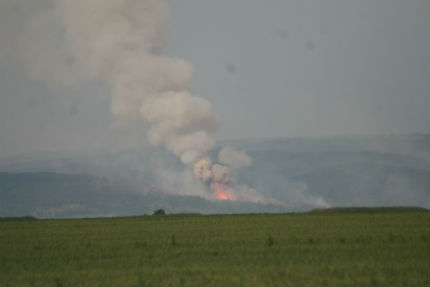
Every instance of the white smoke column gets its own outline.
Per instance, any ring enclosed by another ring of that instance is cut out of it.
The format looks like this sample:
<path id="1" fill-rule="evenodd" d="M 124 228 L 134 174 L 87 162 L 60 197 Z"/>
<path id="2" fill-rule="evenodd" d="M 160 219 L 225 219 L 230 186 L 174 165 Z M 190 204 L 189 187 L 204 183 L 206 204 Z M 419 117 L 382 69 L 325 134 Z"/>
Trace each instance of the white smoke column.
<path id="1" fill-rule="evenodd" d="M 112 102 L 112 112 L 118 116 L 145 120 L 149 125 L 148 138 L 153 145 L 162 145 L 179 157 L 184 164 L 193 166 L 194 176 L 210 189 L 217 199 L 233 199 L 256 200 L 256 191 L 236 183 L 230 170 L 251 165 L 251 158 L 245 153 L 229 147 L 222 149 L 218 157 L 218 161 L 227 165 L 213 164 L 209 158 L 205 157 L 206 153 L 215 147 L 215 141 L 207 135 L 220 127 L 220 119 L 212 110 L 210 103 L 204 99 L 190 95 L 191 85 L 192 69 L 189 63 L 183 60 L 170 58 L 162 55 L 167 18 L 167 7 L 159 0 L 66 0 L 57 2 L 57 14 L 64 20 L 66 31 L 66 38 L 77 62 L 83 69 L 88 77 L 104 80 L 110 87 Z"/>
<path id="2" fill-rule="evenodd" d="M 160 54 L 163 45 L 167 19 L 167 7 L 159 0 L 72 0 L 56 2 L 58 15 L 64 19 L 67 39 L 76 59 L 84 69 L 88 76 L 105 80 L 111 88 L 112 110 L 115 115 L 126 117 L 141 118 L 150 124 L 149 137 L 151 143 L 155 145 L 163 144 L 166 148 L 180 157 L 183 163 L 190 164 L 215 147 L 215 142 L 208 136 L 208 132 L 216 131 L 220 124 L 220 119 L 212 110 L 209 101 L 190 95 L 192 67 L 184 60 L 165 57 Z"/>

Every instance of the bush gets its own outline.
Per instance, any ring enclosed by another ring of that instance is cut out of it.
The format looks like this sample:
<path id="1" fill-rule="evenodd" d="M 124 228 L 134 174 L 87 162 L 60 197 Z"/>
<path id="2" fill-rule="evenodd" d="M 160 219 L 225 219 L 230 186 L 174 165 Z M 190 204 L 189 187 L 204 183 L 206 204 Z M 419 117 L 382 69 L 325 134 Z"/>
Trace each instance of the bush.
<path id="1" fill-rule="evenodd" d="M 165 214 L 165 213 L 164 209 L 158 209 L 154 211 L 153 214 L 154 215 L 160 216 L 164 216 Z"/>
<path id="2" fill-rule="evenodd" d="M 273 246 L 274 242 L 274 240 L 272 236 L 270 234 L 267 240 L 267 242 L 266 242 L 269 247 Z"/>

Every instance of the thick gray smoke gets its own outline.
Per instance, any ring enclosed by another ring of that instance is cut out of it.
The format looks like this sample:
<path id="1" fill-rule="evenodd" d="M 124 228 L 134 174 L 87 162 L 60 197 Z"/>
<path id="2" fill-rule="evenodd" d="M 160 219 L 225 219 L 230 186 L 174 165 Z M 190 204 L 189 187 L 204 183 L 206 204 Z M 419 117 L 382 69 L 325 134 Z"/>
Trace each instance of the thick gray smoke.
<path id="1" fill-rule="evenodd" d="M 150 142 L 155 145 L 162 145 L 175 154 L 186 164 L 190 164 L 214 147 L 216 143 L 207 135 L 220 127 L 220 119 L 212 110 L 207 100 L 190 95 L 192 71 L 190 64 L 183 60 L 166 57 L 160 54 L 163 47 L 167 16 L 166 6 L 160 0 L 117 0 L 113 1 L 99 0 L 90 1 L 74 0 L 74 1 L 57 1 L 58 15 L 64 19 L 66 30 L 66 37 L 76 59 L 84 69 L 88 76 L 99 78 L 108 82 L 111 90 L 112 112 L 118 116 L 143 119 L 150 124 L 149 137 Z"/>
<path id="2" fill-rule="evenodd" d="M 33 79 L 44 82 L 57 94 L 61 94 L 64 88 L 72 88 L 81 83 L 101 82 L 106 83 L 111 101 L 111 112 L 123 122 L 143 123 L 146 137 L 152 145 L 164 147 L 179 158 L 188 167 L 187 174 L 195 177 L 196 185 L 212 191 L 209 195 L 200 193 L 208 198 L 231 199 L 241 199 L 260 201 L 256 191 L 244 185 L 238 184 L 235 179 L 235 169 L 251 165 L 251 159 L 246 153 L 227 147 L 221 149 L 214 163 L 209 157 L 209 152 L 215 148 L 216 144 L 209 134 L 216 131 L 221 125 L 221 119 L 212 109 L 211 104 L 205 99 L 192 95 L 192 67 L 187 61 L 163 55 L 168 19 L 168 8 L 162 0 L 47 0 L 36 3 L 22 0 L 3 0 L 0 4 L 0 25 L 0 36 L 3 41 L 0 52 L 0 59 L 3 63 L 13 55 L 19 55 L 18 60 L 26 68 Z M 13 21 L 13 17 L 9 15 L 11 11 L 19 11 L 23 21 Z M 12 21 L 15 33 L 9 33 L 5 26 Z M 216 196 L 222 189 L 227 196 Z M 191 181 L 184 176 L 184 184 Z"/>
<path id="3" fill-rule="evenodd" d="M 222 163 L 230 166 L 234 168 L 237 168 L 249 166 L 252 164 L 252 160 L 250 156 L 244 152 L 242 151 L 238 151 L 235 149 L 229 146 L 228 146 L 221 149 L 218 155 L 218 161 Z"/>
<path id="4" fill-rule="evenodd" d="M 57 13 L 64 21 L 66 29 L 66 38 L 77 61 L 88 76 L 101 79 L 107 82 L 110 86 L 112 102 L 112 112 L 121 117 L 142 119 L 149 124 L 148 138 L 153 145 L 162 145 L 179 157 L 184 164 L 192 166 L 195 176 L 203 183 L 211 183 L 207 185 L 217 199 L 242 199 L 260 201 L 255 190 L 236 183 L 231 169 L 251 165 L 251 159 L 246 153 L 227 147 L 221 150 L 218 156 L 218 162 L 228 165 L 214 164 L 205 155 L 216 146 L 215 142 L 208 134 L 215 131 L 219 128 L 221 121 L 218 115 L 214 113 L 209 102 L 204 99 L 191 95 L 192 68 L 189 63 L 181 59 L 170 58 L 162 55 L 167 18 L 167 7 L 160 0 L 116 0 L 112 1 L 100 0 L 57 1 Z"/>

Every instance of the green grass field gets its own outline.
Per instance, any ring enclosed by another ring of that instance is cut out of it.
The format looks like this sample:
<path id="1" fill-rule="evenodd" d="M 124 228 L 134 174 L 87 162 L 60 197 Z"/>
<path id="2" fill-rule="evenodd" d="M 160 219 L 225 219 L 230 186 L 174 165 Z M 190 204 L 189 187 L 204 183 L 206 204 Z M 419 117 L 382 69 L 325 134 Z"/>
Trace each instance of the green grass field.
<path id="1" fill-rule="evenodd" d="M 365 285 L 385 285 L 419 286 L 430 285 L 430 213 L 426 211 L 402 212 L 326 214 L 322 213 L 265 215 L 174 216 L 155 216 L 103 219 L 0 221 L 0 286 L 36 285 L 41 286 L 101 286 L 161 286 L 238 286 L 334 285 L 338 286 Z"/>

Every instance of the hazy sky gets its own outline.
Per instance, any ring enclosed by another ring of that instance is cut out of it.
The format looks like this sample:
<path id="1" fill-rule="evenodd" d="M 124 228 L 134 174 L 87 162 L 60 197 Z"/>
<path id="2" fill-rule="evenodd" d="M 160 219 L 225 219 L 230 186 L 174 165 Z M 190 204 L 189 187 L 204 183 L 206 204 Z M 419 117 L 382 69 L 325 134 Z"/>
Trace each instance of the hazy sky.
<path id="1" fill-rule="evenodd" d="M 170 24 L 165 53 L 170 56 L 184 58 L 194 66 L 193 93 L 212 102 L 214 111 L 222 117 L 223 125 L 214 135 L 216 139 L 273 137 L 320 136 L 351 134 L 378 134 L 429 132 L 429 21 L 430 1 L 403 0 L 355 1 L 219 0 L 215 1 L 189 0 L 169 0 L 170 12 Z M 49 0 L 0 0 L 0 156 L 43 150 L 93 148 L 103 145 L 116 146 L 138 146 L 145 133 L 139 122 L 126 129 L 111 113 L 107 87 L 102 81 L 76 85 L 74 63 L 70 60 L 70 67 L 51 67 L 61 46 L 64 30 L 54 15 L 53 2 Z"/>
<path id="2" fill-rule="evenodd" d="M 429 1 L 344 1 L 284 1 L 237 0 L 205 1 L 196 0 L 176 1 L 170 2 L 172 13 L 172 21 L 168 53 L 188 59 L 195 67 L 195 92 L 211 101 L 216 111 L 222 115 L 225 122 L 219 137 L 249 137 L 306 136 L 340 134 L 348 134 L 429 132 Z"/>

